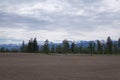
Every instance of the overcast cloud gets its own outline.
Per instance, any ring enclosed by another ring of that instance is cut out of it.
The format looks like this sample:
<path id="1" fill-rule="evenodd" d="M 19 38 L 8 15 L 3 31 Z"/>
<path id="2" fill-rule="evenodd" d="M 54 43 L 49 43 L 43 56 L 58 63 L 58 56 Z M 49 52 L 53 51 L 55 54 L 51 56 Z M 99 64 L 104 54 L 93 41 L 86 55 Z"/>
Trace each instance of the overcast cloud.
<path id="1" fill-rule="evenodd" d="M 112 39 L 118 39 L 120 34 L 120 0 L 1 0 L 0 3 L 0 43 L 19 43 L 23 40 L 27 41 L 28 40 L 32 37 L 36 37 L 40 41 L 47 39 L 51 40 L 49 41 L 54 41 L 66 39 L 71 40 L 87 40 L 106 39 L 108 35 L 112 37 Z"/>

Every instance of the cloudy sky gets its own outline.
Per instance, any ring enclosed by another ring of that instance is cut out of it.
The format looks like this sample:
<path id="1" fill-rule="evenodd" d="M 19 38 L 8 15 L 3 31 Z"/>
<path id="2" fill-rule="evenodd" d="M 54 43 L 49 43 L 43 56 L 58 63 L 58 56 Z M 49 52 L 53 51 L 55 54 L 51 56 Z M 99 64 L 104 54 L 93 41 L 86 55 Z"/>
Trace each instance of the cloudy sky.
<path id="1" fill-rule="evenodd" d="M 73 40 L 91 40 L 102 39 L 106 40 L 107 36 L 111 36 L 113 40 L 114 39 L 118 39 L 120 36 L 120 0 L 1 0 L 0 3 L 0 43 L 19 43 L 23 40 L 27 41 L 28 40 L 32 37 L 37 37 L 38 40 L 41 41 L 48 39 L 51 41 L 60 41 L 64 39 Z"/>

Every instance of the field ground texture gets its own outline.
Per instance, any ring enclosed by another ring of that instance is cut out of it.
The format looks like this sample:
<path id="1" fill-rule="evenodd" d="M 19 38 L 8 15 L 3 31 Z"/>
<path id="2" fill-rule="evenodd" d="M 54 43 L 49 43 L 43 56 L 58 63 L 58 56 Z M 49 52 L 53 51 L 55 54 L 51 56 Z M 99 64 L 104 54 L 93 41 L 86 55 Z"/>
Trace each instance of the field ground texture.
<path id="1" fill-rule="evenodd" d="M 92 55 L 94 56 L 86 55 L 48 55 L 38 54 L 34 54 L 16 53 L 7 53 L 2 54 L 1 52 L 0 57 L 0 80 L 120 80 L 120 56 L 110 55 Z"/>

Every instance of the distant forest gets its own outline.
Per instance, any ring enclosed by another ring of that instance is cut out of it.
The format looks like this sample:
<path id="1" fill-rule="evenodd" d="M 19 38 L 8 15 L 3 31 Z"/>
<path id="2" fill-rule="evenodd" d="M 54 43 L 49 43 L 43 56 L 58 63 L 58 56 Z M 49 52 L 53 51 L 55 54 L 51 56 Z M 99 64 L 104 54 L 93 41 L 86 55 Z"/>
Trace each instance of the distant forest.
<path id="1" fill-rule="evenodd" d="M 92 54 L 90 55 L 95 54 L 120 54 L 120 37 L 118 40 L 114 41 L 109 37 L 108 37 L 106 41 L 103 42 L 103 41 L 98 40 L 94 41 L 90 41 L 88 45 L 86 46 L 85 46 L 82 44 L 76 44 L 75 42 L 69 43 L 69 41 L 65 39 L 62 43 L 58 44 L 57 45 L 53 43 L 52 45 L 49 45 L 49 40 L 46 40 L 43 45 L 39 45 L 37 40 L 36 38 L 32 39 L 31 38 L 27 44 L 25 44 L 24 40 L 22 43 L 20 49 L 15 49 L 9 50 L 4 48 L 0 48 L 0 52 L 17 52 L 21 53 L 19 52 L 24 53 L 37 53 L 52 54 Z"/>

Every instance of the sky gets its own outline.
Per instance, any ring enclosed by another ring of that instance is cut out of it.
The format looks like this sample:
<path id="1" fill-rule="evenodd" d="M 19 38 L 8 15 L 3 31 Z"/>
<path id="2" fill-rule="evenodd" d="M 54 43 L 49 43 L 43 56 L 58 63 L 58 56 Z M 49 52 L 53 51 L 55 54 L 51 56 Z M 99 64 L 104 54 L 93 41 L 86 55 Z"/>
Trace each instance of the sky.
<path id="1" fill-rule="evenodd" d="M 105 40 L 109 35 L 113 39 L 117 40 L 120 36 L 120 0 L 1 0 L 0 3 L 0 44 L 9 43 L 21 43 L 22 40 L 27 41 L 31 38 L 33 37 L 37 37 L 37 40 L 42 41 L 49 39 L 49 41 L 53 41 L 53 42 L 57 41 L 61 41 L 65 39 L 72 40 L 72 41 L 85 40 L 94 40 L 98 39 L 101 40 Z"/>

